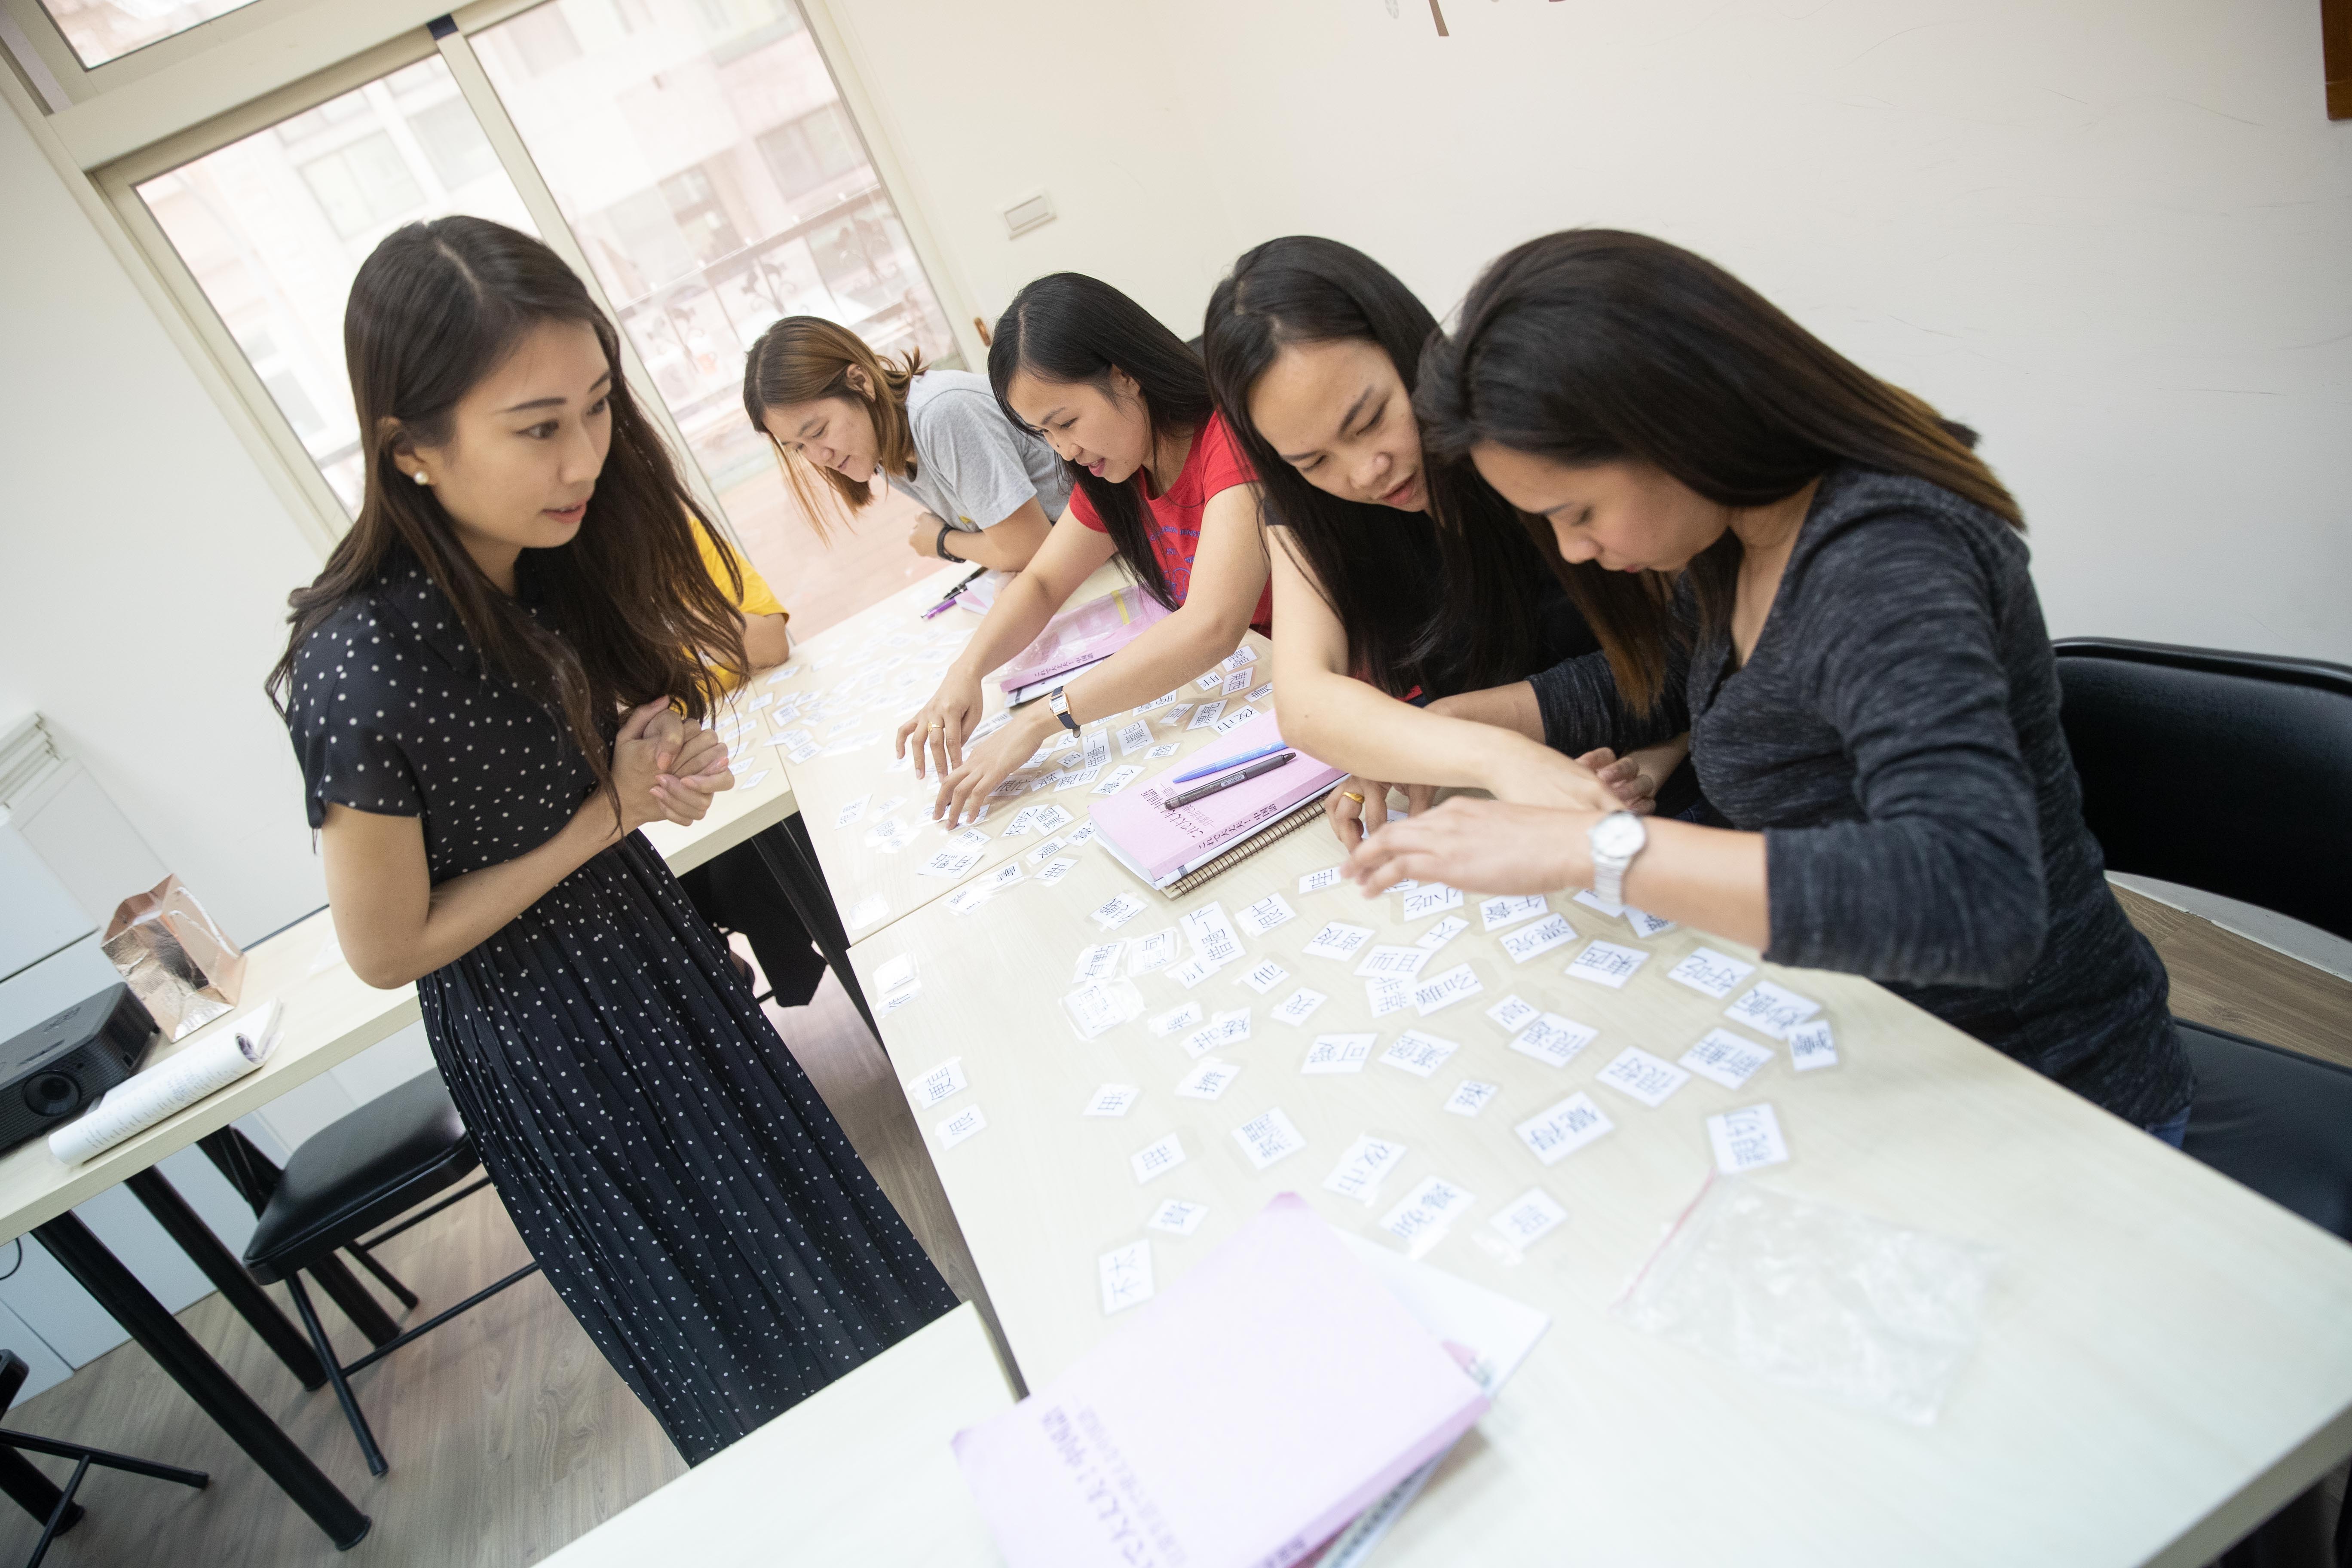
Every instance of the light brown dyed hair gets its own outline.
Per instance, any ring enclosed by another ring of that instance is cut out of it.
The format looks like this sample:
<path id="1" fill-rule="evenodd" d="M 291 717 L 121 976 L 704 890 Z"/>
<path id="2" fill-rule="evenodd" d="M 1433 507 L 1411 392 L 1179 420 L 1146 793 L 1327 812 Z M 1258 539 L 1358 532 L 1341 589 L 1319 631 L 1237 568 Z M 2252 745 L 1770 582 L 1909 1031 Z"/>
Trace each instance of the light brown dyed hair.
<path id="1" fill-rule="evenodd" d="M 911 348 L 897 361 L 880 358 L 860 337 L 836 323 L 813 316 L 791 316 L 777 321 L 755 342 L 747 357 L 743 392 L 745 410 L 751 426 L 775 450 L 785 479 L 820 539 L 828 542 L 828 520 L 843 521 L 874 500 L 870 486 L 830 469 L 819 468 L 793 456 L 765 429 L 764 416 L 770 410 L 821 399 L 841 398 L 865 408 L 877 433 L 878 462 L 884 472 L 912 479 L 918 461 L 906 408 L 908 384 L 924 368 L 919 351 Z M 833 505 L 820 505 L 808 482 L 811 475 L 819 476 L 834 491 Z M 859 392 L 848 377 L 853 367 L 863 373 L 875 393 Z"/>

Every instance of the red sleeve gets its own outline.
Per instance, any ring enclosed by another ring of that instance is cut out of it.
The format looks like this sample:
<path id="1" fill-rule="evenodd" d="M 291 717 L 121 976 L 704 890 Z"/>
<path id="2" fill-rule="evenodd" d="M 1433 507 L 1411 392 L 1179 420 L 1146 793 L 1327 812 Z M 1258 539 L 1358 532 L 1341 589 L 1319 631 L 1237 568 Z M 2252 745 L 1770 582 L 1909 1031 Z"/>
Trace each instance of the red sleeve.
<path id="1" fill-rule="evenodd" d="M 1257 477 L 1250 461 L 1234 442 L 1222 415 L 1213 413 L 1201 437 L 1203 443 L 1201 500 L 1203 504 L 1222 491 L 1238 485 L 1255 483 Z"/>
<path id="2" fill-rule="evenodd" d="M 1068 504 L 1065 515 L 1075 518 L 1084 526 L 1097 532 L 1107 532 L 1107 527 L 1097 512 L 1082 486 L 1073 483 Z"/>

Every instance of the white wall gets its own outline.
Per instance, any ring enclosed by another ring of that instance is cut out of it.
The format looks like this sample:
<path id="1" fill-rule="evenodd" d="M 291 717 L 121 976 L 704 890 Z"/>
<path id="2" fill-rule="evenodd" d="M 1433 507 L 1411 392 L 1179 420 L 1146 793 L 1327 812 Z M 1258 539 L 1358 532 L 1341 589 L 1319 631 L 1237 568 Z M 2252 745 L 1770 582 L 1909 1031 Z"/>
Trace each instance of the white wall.
<path id="1" fill-rule="evenodd" d="M 169 336 L 16 114 L 0 106 L 0 721 L 38 710 L 63 750 L 85 764 L 159 857 L 194 889 L 234 938 L 247 942 L 325 903 L 323 883 L 301 811 L 301 782 L 284 732 L 259 688 L 284 639 L 284 595 L 320 564 Z"/>
<path id="2" fill-rule="evenodd" d="M 1321 232 L 1359 245 L 1396 269 L 1444 315 L 1486 260 L 1517 239 L 1580 223 L 1645 229 L 1702 250 L 1741 275 L 1844 352 L 1983 430 L 1986 454 L 2024 501 L 2052 630 L 2352 658 L 2352 126 L 2325 121 L 2318 9 L 2310 0 L 1444 0 L 1453 37 L 1436 38 L 1423 1 L 1316 0 L 830 0 L 924 206 L 976 307 L 993 315 L 1024 279 L 1062 267 L 1098 272 L 1191 335 L 1213 283 L 1240 247 L 1284 232 Z M 1052 189 L 1061 220 L 1008 241 L 996 207 L 1037 185 Z"/>

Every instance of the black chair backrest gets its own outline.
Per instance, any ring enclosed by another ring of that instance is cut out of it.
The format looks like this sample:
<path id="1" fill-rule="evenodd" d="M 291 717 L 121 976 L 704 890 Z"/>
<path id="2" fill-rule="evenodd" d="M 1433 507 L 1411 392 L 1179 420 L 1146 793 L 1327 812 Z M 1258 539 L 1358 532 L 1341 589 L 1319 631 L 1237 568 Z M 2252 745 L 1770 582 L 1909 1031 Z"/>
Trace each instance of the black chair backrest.
<path id="1" fill-rule="evenodd" d="M 2352 939 L 2352 668 L 2325 662 L 2107 639 L 2069 638 L 2053 644 L 2063 693 L 2063 722 L 2084 791 L 2085 817 L 2112 870 L 2147 876 L 2251 903 Z"/>

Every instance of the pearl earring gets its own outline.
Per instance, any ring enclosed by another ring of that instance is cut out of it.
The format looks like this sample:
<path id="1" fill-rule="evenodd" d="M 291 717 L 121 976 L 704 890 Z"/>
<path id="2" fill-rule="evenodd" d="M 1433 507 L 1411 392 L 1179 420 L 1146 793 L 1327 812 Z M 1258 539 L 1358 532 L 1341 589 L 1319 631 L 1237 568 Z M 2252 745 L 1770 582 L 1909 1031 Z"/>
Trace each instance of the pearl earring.
<path id="1" fill-rule="evenodd" d="M 415 483 L 420 486 L 426 486 L 430 482 L 427 474 L 420 468 L 412 475 Z"/>

